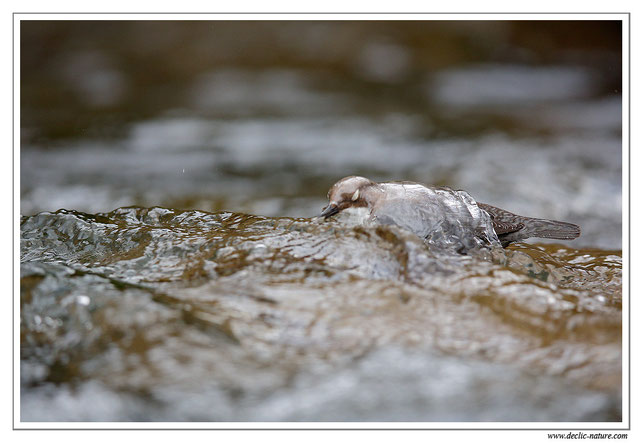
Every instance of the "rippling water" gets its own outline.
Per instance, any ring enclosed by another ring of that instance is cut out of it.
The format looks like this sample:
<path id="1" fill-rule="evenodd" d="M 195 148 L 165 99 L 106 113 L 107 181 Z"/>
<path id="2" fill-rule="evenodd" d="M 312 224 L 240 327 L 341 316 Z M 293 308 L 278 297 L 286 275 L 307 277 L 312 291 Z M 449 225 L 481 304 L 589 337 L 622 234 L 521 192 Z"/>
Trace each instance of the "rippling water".
<path id="1" fill-rule="evenodd" d="M 291 22 L 111 23 L 23 22 L 21 78 L 21 420 L 35 421 L 621 421 L 622 211 L 620 29 L 605 23 L 554 24 L 546 22 Z M 331 183 L 354 173 L 377 181 L 408 180 L 463 189 L 479 200 L 522 215 L 568 221 L 582 226 L 582 237 L 564 245 L 540 240 L 455 254 L 439 250 L 400 228 L 362 225 L 358 214 L 344 213 L 329 222 L 316 219 Z"/>
<path id="2" fill-rule="evenodd" d="M 23 420 L 375 420 L 387 417 L 393 420 L 618 420 L 620 412 L 621 258 L 619 253 L 577 250 L 558 246 L 519 246 L 460 255 L 431 250 L 416 236 L 393 227 L 365 227 L 345 219 L 332 222 L 152 208 L 124 208 L 105 214 L 92 215 L 69 211 L 42 214 L 22 219 L 22 334 Z M 94 397 L 108 402 L 99 408 L 82 408 Z"/>

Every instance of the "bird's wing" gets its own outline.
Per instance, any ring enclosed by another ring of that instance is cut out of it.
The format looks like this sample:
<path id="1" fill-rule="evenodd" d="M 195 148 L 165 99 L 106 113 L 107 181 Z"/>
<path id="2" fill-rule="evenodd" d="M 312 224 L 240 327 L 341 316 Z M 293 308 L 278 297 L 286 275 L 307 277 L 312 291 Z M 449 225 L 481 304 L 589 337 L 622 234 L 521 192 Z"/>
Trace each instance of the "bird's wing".
<path id="1" fill-rule="evenodd" d="M 493 227 L 498 236 L 519 231 L 524 228 L 525 225 L 519 221 L 519 216 L 508 211 L 489 205 L 478 202 L 478 206 L 489 214 L 491 218 Z"/>

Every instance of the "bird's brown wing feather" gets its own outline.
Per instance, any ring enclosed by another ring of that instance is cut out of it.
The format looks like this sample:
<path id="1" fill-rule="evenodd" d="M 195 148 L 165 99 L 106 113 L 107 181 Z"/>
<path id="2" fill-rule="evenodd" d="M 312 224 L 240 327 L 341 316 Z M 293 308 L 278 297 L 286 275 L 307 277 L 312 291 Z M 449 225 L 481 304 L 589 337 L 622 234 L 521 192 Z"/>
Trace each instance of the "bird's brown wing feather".
<path id="1" fill-rule="evenodd" d="M 517 216 L 514 214 L 496 207 L 478 202 L 478 206 L 489 214 L 491 218 L 493 227 L 497 235 L 501 235 L 519 231 L 524 228 L 524 224 L 516 220 Z"/>

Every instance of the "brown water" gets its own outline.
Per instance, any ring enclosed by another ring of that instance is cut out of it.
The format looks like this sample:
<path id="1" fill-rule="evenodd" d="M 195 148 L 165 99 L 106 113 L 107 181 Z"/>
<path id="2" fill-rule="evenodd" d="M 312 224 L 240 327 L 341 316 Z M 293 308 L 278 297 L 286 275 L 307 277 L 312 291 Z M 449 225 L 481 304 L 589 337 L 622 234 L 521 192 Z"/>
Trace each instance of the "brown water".
<path id="1" fill-rule="evenodd" d="M 269 218 L 230 213 L 185 212 L 158 208 L 123 208 L 107 214 L 92 215 L 63 211 L 22 218 L 22 333 L 23 419 L 214 420 L 369 420 L 384 416 L 376 412 L 401 382 L 424 389 L 389 413 L 397 420 L 618 420 L 621 379 L 621 258 L 618 252 L 576 250 L 559 246 L 518 245 L 505 250 L 481 250 L 468 257 L 430 250 L 418 238 L 402 230 L 305 219 Z M 376 389 L 376 399 L 355 409 L 343 402 L 362 390 Z M 101 398 L 108 392 L 110 416 L 95 410 L 79 410 L 83 403 Z M 354 385 L 327 398 L 323 385 L 341 383 L 336 378 L 349 377 Z M 273 401 L 296 402 L 304 395 L 308 410 L 267 408 Z M 447 409 L 436 410 L 435 397 L 458 395 Z M 434 370 L 445 373 L 454 386 L 431 382 Z M 57 407 L 70 397 L 77 398 L 68 411 Z M 384 381 L 383 387 L 368 386 L 369 376 Z M 472 400 L 494 406 L 476 410 Z M 419 403 L 417 412 L 408 411 L 410 401 Z M 408 357 L 415 370 L 405 367 Z"/>
<path id="2" fill-rule="evenodd" d="M 105 22 L 21 22 L 21 419 L 25 421 L 275 421 L 617 421 L 621 419 L 622 213 L 620 25 L 608 22 Z M 410 180 L 468 190 L 475 199 L 521 214 L 580 224 L 583 236 L 564 245 L 537 241 L 459 255 L 429 248 L 410 233 L 395 228 L 360 225 L 358 215 L 344 214 L 327 223 L 316 219 L 331 183 L 352 173 L 380 181 Z"/>

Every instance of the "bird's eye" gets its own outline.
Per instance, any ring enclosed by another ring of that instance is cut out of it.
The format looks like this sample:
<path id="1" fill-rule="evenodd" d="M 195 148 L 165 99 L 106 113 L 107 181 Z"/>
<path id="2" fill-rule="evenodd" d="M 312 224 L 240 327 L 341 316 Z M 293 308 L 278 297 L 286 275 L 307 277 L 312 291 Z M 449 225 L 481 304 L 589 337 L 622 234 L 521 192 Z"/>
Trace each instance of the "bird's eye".
<path id="1" fill-rule="evenodd" d="M 357 189 L 354 193 L 351 198 L 352 201 L 356 201 L 359 197 L 359 189 Z"/>

